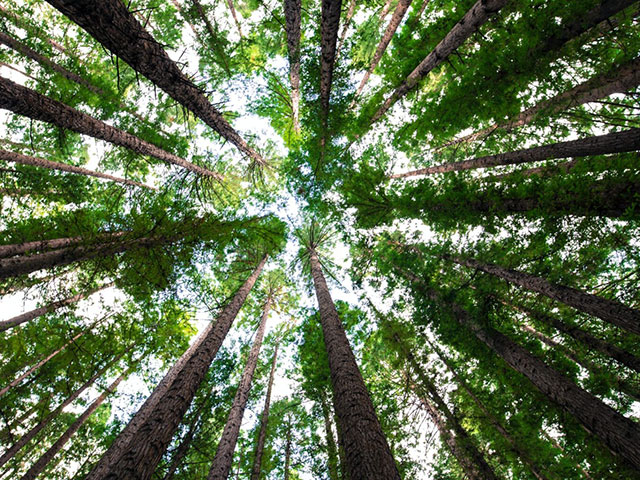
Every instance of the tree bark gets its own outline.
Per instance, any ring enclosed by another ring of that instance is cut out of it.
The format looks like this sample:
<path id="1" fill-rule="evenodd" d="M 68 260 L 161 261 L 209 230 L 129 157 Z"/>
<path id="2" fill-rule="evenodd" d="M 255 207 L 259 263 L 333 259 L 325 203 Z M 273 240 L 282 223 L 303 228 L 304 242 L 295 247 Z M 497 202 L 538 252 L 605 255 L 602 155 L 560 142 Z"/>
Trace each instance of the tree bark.
<path id="1" fill-rule="evenodd" d="M 505 130 L 509 131 L 528 124 L 543 115 L 552 115 L 611 95 L 615 93 L 627 93 L 640 84 L 640 58 L 636 58 L 603 74 L 590 79 L 585 82 L 555 96 L 539 103 L 523 111 L 514 118 L 505 123 L 497 124 L 465 136 L 453 140 L 443 145 L 439 149 L 463 143 L 471 142 L 485 137 L 497 130 Z"/>
<path id="2" fill-rule="evenodd" d="M 90 136 L 130 150 L 138 154 L 150 156 L 170 164 L 176 165 L 198 174 L 222 180 L 222 175 L 193 164 L 156 146 L 122 130 L 120 130 L 90 116 L 28 88 L 19 85 L 7 79 L 0 77 L 0 107 L 35 120 L 43 121 L 74 132 Z"/>
<path id="3" fill-rule="evenodd" d="M 100 291 L 111 287 L 115 285 L 115 282 L 111 282 L 87 292 L 84 292 L 49 304 L 24 313 L 4 321 L 0 321 L 0 332 L 4 331 L 36 318 L 47 313 L 53 312 L 60 308 L 73 304 L 94 294 Z"/>
<path id="4" fill-rule="evenodd" d="M 627 130 L 575 140 L 555 143 L 511 152 L 485 156 L 467 160 L 439 165 L 402 173 L 391 175 L 392 179 L 451 172 L 508 165 L 514 165 L 545 160 L 572 157 L 579 157 L 635 151 L 640 149 L 640 128 L 633 128 Z"/>
<path id="5" fill-rule="evenodd" d="M 216 322 L 209 325 L 165 377 L 89 474 L 85 480 L 134 478 L 148 480 L 153 474 L 189 406 L 211 363 L 215 357 L 235 318 L 250 292 L 267 260 L 266 255 L 219 315 Z"/>
<path id="6" fill-rule="evenodd" d="M 0 245 L 0 258 L 6 258 L 18 255 L 26 254 L 31 252 L 52 250 L 76 246 L 80 244 L 87 243 L 87 238 L 80 236 L 33 241 L 29 241 L 21 243 L 13 244 Z M 98 234 L 97 238 L 101 240 L 111 240 L 123 237 L 128 232 L 122 231 L 108 232 Z"/>
<path id="7" fill-rule="evenodd" d="M 198 422 L 202 412 L 201 408 L 197 415 L 191 423 L 189 429 L 180 443 L 173 456 L 167 472 L 163 478 L 163 480 L 171 480 L 187 453 L 198 428 Z M 206 405 L 206 401 L 202 406 Z"/>
<path id="8" fill-rule="evenodd" d="M 493 275 L 520 287 L 546 296 L 551 299 L 572 307 L 578 310 L 601 319 L 635 334 L 640 335 L 640 311 L 629 307 L 618 302 L 587 293 L 573 288 L 551 283 L 543 278 L 515 270 L 504 268 L 494 264 L 486 264 L 472 258 L 463 258 L 456 256 L 445 255 L 445 258 L 455 263 Z"/>
<path id="9" fill-rule="evenodd" d="M 422 0 L 422 3 L 419 9 L 414 17 L 411 22 L 411 27 L 414 28 L 416 27 L 422 15 L 426 9 L 430 1 L 431 0 Z"/>
<path id="10" fill-rule="evenodd" d="M 120 0 L 104 0 L 98 3 L 91 0 L 46 0 L 52 5 L 84 29 L 106 48 L 167 93 L 172 98 L 192 112 L 223 137 L 236 146 L 245 154 L 260 164 L 266 164 L 265 160 L 244 141 L 205 96 L 203 92 L 182 72 L 177 64 L 171 60 L 163 48 L 144 28 L 129 11 L 127 5 Z"/>
<path id="11" fill-rule="evenodd" d="M 20 480 L 35 480 L 43 471 L 49 463 L 60 451 L 71 438 L 85 423 L 90 417 L 102 404 L 105 401 L 109 394 L 114 393 L 118 386 L 131 372 L 134 368 L 129 368 L 112 382 L 91 404 L 68 428 L 62 436 L 37 460 L 21 478 Z"/>
<path id="12" fill-rule="evenodd" d="M 321 398 L 321 407 L 324 420 L 325 432 L 327 444 L 328 467 L 329 479 L 332 480 L 339 480 L 338 471 L 338 453 L 331 422 L 330 413 L 326 398 Z"/>
<path id="13" fill-rule="evenodd" d="M 320 101 L 323 123 L 325 126 L 329 112 L 330 104 L 330 96 L 335 60 L 337 38 L 341 11 L 342 0 L 322 0 L 321 40 L 320 91 Z"/>
<path id="14" fill-rule="evenodd" d="M 95 374 L 80 387 L 73 392 L 66 400 L 50 413 L 36 425 L 28 431 L 22 435 L 20 439 L 11 446 L 0 458 L 0 467 L 5 464 L 21 449 L 25 446 L 61 412 L 66 407 L 74 401 L 102 375 L 112 366 L 123 357 L 126 352 L 123 352 L 115 357 L 104 366 L 98 370 Z"/>
<path id="15" fill-rule="evenodd" d="M 68 164 L 49 160 L 37 157 L 33 157 L 10 151 L 0 150 L 0 159 L 11 162 L 43 168 L 99 178 L 109 180 L 117 183 L 144 188 L 152 190 L 157 190 L 156 188 L 142 183 L 126 179 Z"/>
<path id="16" fill-rule="evenodd" d="M 287 39 L 289 66 L 289 74 L 292 92 L 291 90 L 292 111 L 294 128 L 295 132 L 300 132 L 299 112 L 300 94 L 300 46 L 301 24 L 301 0 L 284 0 L 285 27 Z"/>
<path id="17" fill-rule="evenodd" d="M 396 31 L 408 9 L 411 4 L 412 0 L 399 0 L 391 19 L 377 47 L 370 65 L 361 82 L 356 92 L 350 108 L 354 106 L 356 100 L 361 94 L 370 76 L 378 65 L 384 54 Z"/>
<path id="18" fill-rule="evenodd" d="M 381 23 L 385 19 L 389 12 L 391 8 L 391 5 L 393 0 L 386 0 L 386 1 L 383 7 L 380 12 L 379 16 Z"/>
<path id="19" fill-rule="evenodd" d="M 264 334 L 273 299 L 268 297 L 263 308 L 262 317 L 241 378 L 229 415 L 208 474 L 207 480 L 227 480 L 232 467 L 234 450 L 236 446 L 239 432 L 250 391 L 254 373 L 256 368 Z"/>
<path id="20" fill-rule="evenodd" d="M 335 410 L 338 422 L 343 433 L 347 467 L 351 480 L 383 480 L 400 479 L 394 460 L 377 418 L 370 398 L 326 283 L 318 256 L 311 248 L 310 253 L 311 270 L 318 303 L 325 345 L 327 352 L 334 395 Z"/>
<path id="21" fill-rule="evenodd" d="M 231 14 L 241 39 L 243 38 L 243 35 L 240 23 L 239 22 L 233 0 L 227 0 L 227 4 L 229 8 Z"/>
<path id="22" fill-rule="evenodd" d="M 209 35 L 210 39 L 209 43 L 212 49 L 217 50 L 221 60 L 222 60 L 223 64 L 222 66 L 227 74 L 227 75 L 231 76 L 232 74 L 227 60 L 224 52 L 219 46 L 216 41 L 217 35 L 214 28 L 206 14 L 205 10 L 199 0 L 192 0 L 193 5 L 195 6 L 199 16 L 205 25 L 205 27 Z M 196 31 L 192 26 L 192 30 Z"/>
<path id="23" fill-rule="evenodd" d="M 339 58 L 347 33 L 349 27 L 353 16 L 355 11 L 356 4 L 356 0 L 350 0 L 342 30 L 336 51 L 336 58 Z"/>
<path id="24" fill-rule="evenodd" d="M 290 471 L 291 449 L 291 427 L 290 424 L 286 434 L 285 455 L 284 478 L 284 480 L 290 480 Z"/>
<path id="25" fill-rule="evenodd" d="M 416 87 L 418 83 L 445 60 L 457 48 L 493 15 L 498 12 L 509 0 L 478 0 L 473 6 L 449 32 L 428 56 L 423 59 L 420 63 L 384 102 L 372 118 L 370 123 L 372 124 L 380 120 L 395 103 Z"/>
<path id="26" fill-rule="evenodd" d="M 271 398 L 272 388 L 275 374 L 278 350 L 278 344 L 276 343 L 272 361 L 265 401 L 260 422 L 260 428 L 250 480 L 260 480 L 262 459 L 265 445 Z"/>

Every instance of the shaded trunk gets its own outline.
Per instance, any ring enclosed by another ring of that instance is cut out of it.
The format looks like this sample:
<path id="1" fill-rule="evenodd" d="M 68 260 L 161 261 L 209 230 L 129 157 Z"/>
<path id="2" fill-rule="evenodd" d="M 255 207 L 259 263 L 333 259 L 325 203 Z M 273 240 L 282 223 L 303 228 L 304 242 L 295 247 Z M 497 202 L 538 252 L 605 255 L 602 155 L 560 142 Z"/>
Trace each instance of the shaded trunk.
<path id="1" fill-rule="evenodd" d="M 264 405 L 260 421 L 260 428 L 250 480 L 260 480 L 262 459 L 265 445 L 271 397 L 273 383 L 275 374 L 278 350 L 278 344 L 276 344 L 272 360 L 272 363 Z"/>
<path id="2" fill-rule="evenodd" d="M 81 293 L 47 305 L 16 316 L 10 319 L 4 321 L 0 321 L 0 332 L 4 331 L 36 318 L 47 313 L 53 312 L 60 308 L 73 304 L 100 291 L 111 287 L 115 285 L 113 281 L 90 291 Z"/>
<path id="3" fill-rule="evenodd" d="M 380 22 L 384 21 L 384 20 L 388 14 L 391 8 L 391 3 L 392 5 L 393 0 L 386 0 L 386 2 L 381 10 L 379 15 L 380 21 Z"/>
<path id="4" fill-rule="evenodd" d="M 234 5 L 233 0 L 227 0 L 227 4 L 239 34 L 239 35 L 242 40 L 243 36 L 241 26 L 238 19 L 236 10 Z"/>
<path id="5" fill-rule="evenodd" d="M 0 245 L 0 258 L 4 258 L 39 251 L 43 251 L 59 249 L 78 245 L 84 243 L 88 243 L 86 237 L 76 236 L 34 241 L 30 241 L 14 244 Z M 96 238 L 102 240 L 114 240 L 123 236 L 129 232 L 121 231 L 116 232 L 107 232 L 97 234 Z"/>
<path id="6" fill-rule="evenodd" d="M 197 11 L 205 26 L 210 38 L 209 44 L 213 50 L 217 50 L 223 65 L 222 65 L 227 75 L 231 76 L 231 71 L 226 57 L 224 53 L 220 48 L 217 42 L 218 35 L 216 33 L 214 28 L 206 14 L 204 9 L 202 5 L 199 0 L 192 0 L 193 5 L 195 6 Z"/>
<path id="7" fill-rule="evenodd" d="M 43 471 L 49 463 L 60 451 L 71 438 L 85 423 L 90 417 L 102 404 L 105 401 L 109 394 L 114 393 L 120 383 L 130 374 L 134 367 L 128 369 L 114 380 L 84 411 L 67 429 L 63 435 L 38 459 L 21 478 L 20 480 L 35 480 Z"/>
<path id="8" fill-rule="evenodd" d="M 20 28 L 26 31 L 30 35 L 40 39 L 48 43 L 57 50 L 62 53 L 68 53 L 64 47 L 52 39 L 43 31 L 31 25 L 23 18 L 18 15 L 14 12 L 7 9 L 7 8 L 0 4 L 0 15 L 8 19 Z"/>
<path id="9" fill-rule="evenodd" d="M 0 77 L 0 107 L 35 120 L 39 120 L 82 134 L 106 141 L 115 145 L 126 148 L 138 154 L 150 156 L 170 164 L 176 165 L 198 174 L 222 180 L 221 175 L 191 163 L 133 135 L 109 125 L 62 103 L 40 94 L 35 91 L 17 84 L 7 79 Z"/>
<path id="10" fill-rule="evenodd" d="M 127 5 L 119 0 L 104 0 L 97 3 L 91 0 L 46 0 L 52 5 L 84 29 L 107 49 L 122 59 L 135 70 L 143 75 L 203 121 L 227 140 L 238 147 L 242 152 L 260 164 L 266 163 L 262 157 L 247 144 L 206 97 L 202 91 L 182 72 L 177 64 L 171 60 L 163 48 L 144 28 L 129 11 Z"/>
<path id="11" fill-rule="evenodd" d="M 413 18 L 410 24 L 412 28 L 415 28 L 420 20 L 430 1 L 431 0 L 422 0 L 422 3 L 419 9 Z"/>
<path id="12" fill-rule="evenodd" d="M 573 288 L 551 283 L 543 278 L 515 270 L 504 268 L 497 265 L 481 263 L 477 259 L 445 255 L 444 258 L 458 264 L 496 276 L 527 290 L 538 293 L 588 314 L 600 318 L 605 321 L 633 333 L 640 335 L 640 311 L 617 302 L 578 290 Z"/>
<path id="13" fill-rule="evenodd" d="M 577 106 L 610 96 L 615 93 L 627 93 L 640 84 L 640 58 L 636 58 L 599 76 L 592 78 L 585 82 L 555 96 L 539 103 L 523 111 L 513 119 L 505 123 L 492 125 L 492 126 L 449 142 L 440 147 L 440 149 L 462 143 L 471 142 L 485 137 L 499 129 L 509 131 L 530 123 L 542 115 L 552 115 Z"/>
<path id="14" fill-rule="evenodd" d="M 459 47 L 483 24 L 506 4 L 508 0 L 478 0 L 473 6 L 463 17 L 447 34 L 428 56 L 423 59 L 419 64 L 385 101 L 373 116 L 370 123 L 374 123 L 381 119 L 392 106 L 401 98 L 416 87 L 419 82 L 444 61 L 455 49 Z"/>
<path id="15" fill-rule="evenodd" d="M 14 152 L 0 150 L 0 159 L 24 165 L 28 165 L 52 170 L 56 170 L 70 173 L 100 178 L 127 185 L 132 186 L 140 187 L 152 190 L 156 190 L 156 188 L 150 186 L 142 183 L 122 178 L 72 165 L 55 161 L 47 160 L 42 158 L 29 156 Z"/>
<path id="16" fill-rule="evenodd" d="M 291 435 L 291 427 L 290 424 L 286 434 L 285 455 L 284 478 L 284 480 L 290 480 L 290 471 L 291 449 L 291 442 L 292 444 Z"/>
<path id="17" fill-rule="evenodd" d="M 349 475 L 347 469 L 347 465 L 344 444 L 344 436 L 341 429 L 340 425 L 336 421 L 336 429 L 338 441 L 338 454 L 340 466 L 340 476 L 341 480 L 349 480 Z"/>
<path id="18" fill-rule="evenodd" d="M 391 175 L 390 178 L 401 178 L 450 172 L 455 171 L 461 171 L 507 165 L 514 165 L 545 160 L 572 157 L 579 157 L 635 151 L 640 149 L 640 128 L 633 128 L 627 130 L 570 141 L 561 142 L 499 154 L 485 156 L 467 160 L 439 165 L 402 173 Z"/>
<path id="19" fill-rule="evenodd" d="M 219 315 L 216 322 L 208 325 L 197 340 L 168 372 L 158 386 L 84 480 L 131 478 L 150 479 L 171 441 L 199 386 L 204 379 L 208 370 L 240 309 L 245 301 L 267 260 L 266 255 Z"/>
<path id="20" fill-rule="evenodd" d="M 193 439 L 199 427 L 199 420 L 206 402 L 205 401 L 192 421 L 187 432 L 181 441 L 173 456 L 167 472 L 163 478 L 163 480 L 170 480 L 174 477 L 175 473 L 186 455 Z"/>
<path id="21" fill-rule="evenodd" d="M 12 445 L 0 458 L 0 466 L 6 464 L 16 453 L 30 442 L 42 430 L 54 419 L 69 405 L 79 397 L 85 390 L 93 385 L 95 381 L 122 358 L 126 352 L 123 352 L 115 357 L 104 366 L 97 371 L 93 376 L 77 389 L 61 404 L 57 408 L 51 412 L 32 428 L 21 436 L 19 440 Z"/>
<path id="22" fill-rule="evenodd" d="M 285 28 L 287 37 L 287 41 L 289 65 L 289 74 L 291 86 L 291 97 L 294 131 L 300 132 L 299 114 L 300 92 L 300 46 L 301 24 L 301 0 L 284 0 Z"/>
<path id="23" fill-rule="evenodd" d="M 355 11 L 356 4 L 356 0 L 350 0 L 342 30 L 336 51 L 336 58 L 339 58 L 347 33 L 349 27 L 353 16 Z"/>
<path id="24" fill-rule="evenodd" d="M 326 398 L 322 398 L 320 403 L 324 420 L 325 432 L 327 444 L 328 467 L 329 479 L 332 480 L 339 480 L 338 471 L 338 453 L 331 422 L 330 413 Z"/>
<path id="25" fill-rule="evenodd" d="M 370 76 L 378 65 L 402 20 L 406 12 L 411 4 L 412 0 L 399 0 L 391 19 L 377 47 L 370 65 L 361 82 L 355 94 L 351 107 L 352 108 L 357 98 L 362 92 Z"/>
<path id="26" fill-rule="evenodd" d="M 265 330 L 272 303 L 272 298 L 268 297 L 263 308 L 262 317 L 241 378 L 229 415 L 208 474 L 207 480 L 227 480 L 233 463 L 233 457 L 243 417 L 260 351 Z"/>
<path id="27" fill-rule="evenodd" d="M 329 112 L 330 96 L 335 60 L 336 46 L 341 10 L 342 0 L 322 0 L 321 38 L 320 89 L 320 102 L 322 114 L 322 122 L 326 129 L 326 125 Z"/>
<path id="28" fill-rule="evenodd" d="M 564 453 L 565 451 L 563 447 L 552 437 L 543 429 L 539 430 L 547 440 L 557 449 Z M 585 478 L 589 480 L 593 480 L 591 476 L 580 464 L 576 463 L 577 469 L 581 471 Z"/>
<path id="29" fill-rule="evenodd" d="M 316 251 L 310 250 L 310 265 L 318 303 L 325 345 L 327 352 L 334 395 L 334 406 L 338 422 L 343 433 L 347 468 L 351 480 L 383 480 L 400 479 L 393 457 L 383 433 L 339 316 L 329 292 Z"/>

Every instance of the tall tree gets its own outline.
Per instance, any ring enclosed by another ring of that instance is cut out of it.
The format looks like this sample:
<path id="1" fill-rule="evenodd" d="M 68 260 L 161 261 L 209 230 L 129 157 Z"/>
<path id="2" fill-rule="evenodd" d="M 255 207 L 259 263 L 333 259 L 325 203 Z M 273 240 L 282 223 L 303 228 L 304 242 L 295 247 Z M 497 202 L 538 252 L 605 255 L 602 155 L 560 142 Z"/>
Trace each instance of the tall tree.
<path id="1" fill-rule="evenodd" d="M 301 0 L 284 0 L 283 3 L 286 23 L 285 27 L 287 38 L 288 55 L 289 65 L 289 75 L 291 86 L 291 96 L 293 119 L 294 128 L 296 132 L 300 131 L 299 109 L 300 101 L 300 46 L 301 24 Z"/>

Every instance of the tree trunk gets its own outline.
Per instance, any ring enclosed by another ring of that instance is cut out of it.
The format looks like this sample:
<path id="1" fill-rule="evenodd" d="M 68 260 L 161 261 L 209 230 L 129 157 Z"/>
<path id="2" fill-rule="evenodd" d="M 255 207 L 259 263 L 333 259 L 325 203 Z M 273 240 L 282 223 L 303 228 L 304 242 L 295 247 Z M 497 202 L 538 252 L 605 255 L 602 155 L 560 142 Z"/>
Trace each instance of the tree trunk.
<path id="1" fill-rule="evenodd" d="M 260 262 L 254 271 L 218 316 L 217 321 L 207 326 L 198 339 L 168 372 L 158 386 L 88 475 L 85 480 L 134 478 L 148 480 L 153 474 L 207 372 L 231 326 L 237 314 L 245 301 L 267 260 L 266 255 Z"/>
<path id="2" fill-rule="evenodd" d="M 494 415 L 489 410 L 475 394 L 467 383 L 458 373 L 449 360 L 440 349 L 427 339 L 427 342 L 445 365 L 456 381 L 466 392 L 486 418 L 500 435 L 503 437 L 524 464 L 526 464 L 531 472 L 537 480 L 548 480 L 541 468 L 533 461 L 525 450 L 521 447 L 513 436 L 507 431 L 498 418 Z"/>
<path id="3" fill-rule="evenodd" d="M 505 123 L 495 124 L 490 127 L 451 141 L 443 145 L 439 149 L 458 144 L 470 142 L 483 138 L 499 129 L 509 131 L 530 123 L 542 115 L 552 115 L 611 95 L 615 93 L 627 93 L 640 84 L 640 58 L 636 58 L 603 74 L 590 79 L 585 82 L 555 96 L 539 103 L 523 111 L 514 118 Z"/>
<path id="4" fill-rule="evenodd" d="M 322 0 L 321 38 L 320 91 L 320 101 L 323 123 L 326 127 L 326 120 L 329 114 L 330 96 L 336 52 L 336 46 L 341 10 L 342 0 Z"/>
<path id="5" fill-rule="evenodd" d="M 347 467 L 351 480 L 383 480 L 400 479 L 394 460 L 377 418 L 370 398 L 326 283 L 318 256 L 314 250 L 309 250 L 311 270 L 318 303 L 325 345 L 327 352 L 334 395 L 335 410 L 338 422 L 343 433 Z"/>
<path id="6" fill-rule="evenodd" d="M 36 318 L 47 313 L 53 312 L 60 308 L 73 304 L 98 292 L 116 285 L 113 281 L 104 285 L 94 289 L 88 292 L 84 292 L 49 304 L 19 315 L 4 321 L 0 321 L 0 332 L 4 331 Z"/>
<path id="7" fill-rule="evenodd" d="M 640 311 L 634 309 L 615 301 L 600 297 L 569 287 L 550 283 L 543 278 L 515 270 L 504 268 L 497 265 L 481 263 L 477 259 L 445 255 L 444 258 L 458 264 L 490 274 L 530 291 L 538 293 L 588 314 L 600 318 L 605 321 L 633 333 L 640 335 Z"/>
<path id="8" fill-rule="evenodd" d="M 79 397 L 85 390 L 94 384 L 95 380 L 102 375 L 122 358 L 126 352 L 123 352 L 115 357 L 100 369 L 88 380 L 80 387 L 73 392 L 66 400 L 50 413 L 35 426 L 21 436 L 19 440 L 12 445 L 0 458 L 0 466 L 4 465 L 21 449 L 26 445 L 59 414 L 66 407 Z"/>
<path id="9" fill-rule="evenodd" d="M 424 12 L 430 1 L 431 0 L 422 0 L 422 3 L 419 9 L 414 17 L 411 22 L 411 28 L 415 28 L 417 25 L 421 17 Z"/>
<path id="10" fill-rule="evenodd" d="M 71 438 L 84 424 L 95 411 L 99 408 L 109 395 L 115 391 L 120 383 L 130 374 L 134 367 L 128 369 L 114 380 L 109 387 L 99 395 L 83 413 L 72 423 L 61 437 L 39 458 L 21 478 L 20 480 L 35 480 L 43 471 L 49 463 Z"/>
<path id="11" fill-rule="evenodd" d="M 290 424 L 286 434 L 285 455 L 284 478 L 284 480 L 290 480 L 290 471 L 291 449 L 291 428 Z"/>
<path id="12" fill-rule="evenodd" d="M 370 76 L 378 65 L 394 35 L 406 12 L 411 4 L 412 0 L 399 0 L 391 19 L 377 47 L 368 70 L 365 74 L 356 92 L 353 100 L 351 106 L 352 109 L 356 100 L 361 94 Z"/>
<path id="13" fill-rule="evenodd" d="M 167 472 L 163 478 L 163 480 L 170 480 L 174 477 L 175 473 L 186 455 L 200 424 L 198 424 L 203 408 L 201 408 L 191 423 L 189 429 L 184 437 L 181 441 L 173 456 Z M 203 407 L 206 405 L 206 401 L 202 406 Z"/>
<path id="14" fill-rule="evenodd" d="M 332 480 L 339 480 L 338 471 L 338 455 L 336 443 L 333 432 L 330 415 L 329 407 L 326 398 L 322 397 L 321 400 L 321 407 L 324 420 L 325 432 L 327 444 L 328 467 L 329 479 Z"/>
<path id="15" fill-rule="evenodd" d="M 20 28 L 26 31 L 31 36 L 39 38 L 48 43 L 57 50 L 62 53 L 68 53 L 64 47 L 52 39 L 44 32 L 40 29 L 37 29 L 31 25 L 23 18 L 18 15 L 14 12 L 9 10 L 1 4 L 0 6 L 0 15 L 8 19 Z"/>
<path id="16" fill-rule="evenodd" d="M 240 37 L 242 40 L 243 36 L 242 30 L 237 15 L 236 10 L 234 6 L 233 0 L 227 0 L 227 4 L 229 8 L 231 14 L 238 31 Z"/>
<path id="17" fill-rule="evenodd" d="M 340 466 L 340 480 L 349 480 L 349 475 L 347 469 L 347 465 L 344 444 L 344 436 L 340 426 L 337 422 L 335 422 L 338 441 L 338 454 Z M 334 417 L 335 420 L 335 414 Z"/>
<path id="18" fill-rule="evenodd" d="M 240 384 L 237 391 L 223 432 L 207 477 L 208 480 L 227 480 L 233 463 L 233 456 L 237 442 L 238 436 L 249 395 L 253 378 L 259 355 L 265 330 L 273 299 L 268 297 L 263 308 L 262 317 L 241 378 Z"/>
<path id="19" fill-rule="evenodd" d="M 640 128 L 633 128 L 621 132 L 617 132 L 570 141 L 561 142 L 499 154 L 485 156 L 463 161 L 448 163 L 407 172 L 391 175 L 390 178 L 401 178 L 450 172 L 509 165 L 514 165 L 545 160 L 572 157 L 579 157 L 635 151 L 640 149 Z"/>
<path id="20" fill-rule="evenodd" d="M 356 4 L 356 0 L 350 0 L 342 30 L 336 51 L 336 58 L 339 58 L 347 33 L 349 27 L 353 16 L 355 11 Z"/>
<path id="21" fill-rule="evenodd" d="M 272 388 L 275 374 L 278 350 L 278 344 L 276 343 L 272 361 L 272 363 L 265 400 L 260 422 L 260 428 L 252 470 L 250 480 L 260 480 L 262 459 L 265 445 L 268 421 Z"/>
<path id="22" fill-rule="evenodd" d="M 552 437 L 543 429 L 540 429 L 540 431 L 545 438 L 557 449 L 564 453 L 565 451 L 563 447 Z M 575 465 L 581 472 L 587 480 L 592 480 L 591 476 L 580 464 L 576 462 Z"/>
<path id="23" fill-rule="evenodd" d="M 266 164 L 265 160 L 247 144 L 205 96 L 203 92 L 182 72 L 177 64 L 171 60 L 160 44 L 148 33 L 129 11 L 127 5 L 120 0 L 104 0 L 98 3 L 91 0 L 46 0 L 52 5 L 84 29 L 107 49 L 122 59 L 136 71 L 140 73 L 168 94 L 173 99 L 191 111 L 224 138 L 236 146 L 245 154 L 260 164 Z"/>
<path id="24" fill-rule="evenodd" d="M 299 114 L 300 90 L 300 46 L 301 24 L 301 0 L 284 0 L 284 11 L 286 23 L 285 27 L 287 38 L 289 66 L 289 74 L 292 92 L 291 90 L 292 109 L 294 129 L 296 132 L 300 132 Z"/>
<path id="25" fill-rule="evenodd" d="M 37 251 L 43 251 L 59 249 L 88 243 L 87 238 L 80 236 L 33 241 L 29 241 L 15 244 L 0 245 L 0 258 L 5 258 Z M 97 239 L 104 240 L 112 240 L 120 238 L 129 232 L 123 231 L 118 231 L 116 232 L 106 232 L 97 234 Z"/>
<path id="26" fill-rule="evenodd" d="M 205 26 L 210 38 L 209 44 L 213 50 L 217 50 L 220 57 L 223 63 L 222 67 L 229 76 L 233 75 L 232 74 L 224 52 L 217 43 L 216 39 L 218 38 L 214 28 L 206 14 L 205 10 L 199 0 L 192 0 L 193 5 L 195 6 L 197 11 Z M 192 30 L 196 31 L 192 26 Z"/>
<path id="27" fill-rule="evenodd" d="M 493 15 L 498 12 L 509 0 L 478 0 L 473 6 L 463 17 L 447 34 L 428 56 L 423 59 L 420 63 L 384 102 L 372 118 L 370 123 L 374 123 L 381 119 L 392 106 L 401 98 L 416 87 L 418 83 L 445 60 L 457 48 Z"/>
<path id="28" fill-rule="evenodd" d="M 70 173 L 100 178 L 127 185 L 132 186 L 140 187 L 152 190 L 158 190 L 148 185 L 138 182 L 86 169 L 85 168 L 54 161 L 48 160 L 42 158 L 29 156 L 14 152 L 0 150 L 0 159 L 24 165 L 28 165 L 52 170 L 56 170 Z"/>
<path id="29" fill-rule="evenodd" d="M 0 107 L 29 118 L 46 122 L 62 128 L 103 140 L 118 146 L 126 148 L 138 154 L 151 156 L 170 164 L 176 165 L 198 174 L 222 180 L 222 175 L 193 164 L 150 143 L 124 131 L 120 130 L 90 116 L 28 88 L 19 85 L 7 79 L 0 77 Z"/>

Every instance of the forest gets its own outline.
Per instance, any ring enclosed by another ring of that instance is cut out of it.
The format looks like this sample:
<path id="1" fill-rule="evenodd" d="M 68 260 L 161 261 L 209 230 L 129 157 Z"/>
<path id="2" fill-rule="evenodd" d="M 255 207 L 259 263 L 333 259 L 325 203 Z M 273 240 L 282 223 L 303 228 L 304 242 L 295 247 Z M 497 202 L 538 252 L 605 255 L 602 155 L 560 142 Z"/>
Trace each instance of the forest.
<path id="1" fill-rule="evenodd" d="M 1 0 L 0 15 L 0 480 L 634 480 L 640 473 L 640 1 L 621 0 Z"/>

